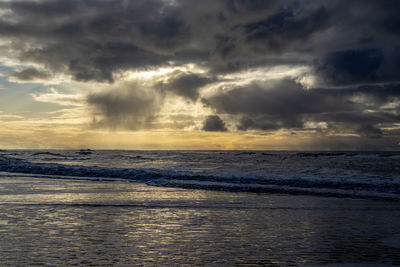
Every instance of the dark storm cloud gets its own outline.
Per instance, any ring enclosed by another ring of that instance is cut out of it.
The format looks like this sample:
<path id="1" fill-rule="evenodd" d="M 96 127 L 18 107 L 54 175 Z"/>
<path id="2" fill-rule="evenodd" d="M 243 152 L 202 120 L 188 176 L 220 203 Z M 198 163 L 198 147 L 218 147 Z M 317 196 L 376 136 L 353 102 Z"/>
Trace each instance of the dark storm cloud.
<path id="1" fill-rule="evenodd" d="M 280 128 L 280 126 L 274 121 L 272 121 L 272 118 L 268 118 L 268 116 L 260 115 L 251 115 L 253 116 L 248 115 L 244 115 L 240 120 L 238 125 L 237 126 L 238 130 L 242 130 L 244 131 L 249 129 L 270 130 L 276 130 Z"/>
<path id="2" fill-rule="evenodd" d="M 158 84 L 158 87 L 189 99 L 195 101 L 199 96 L 199 88 L 200 88 L 212 82 L 214 80 L 201 75 L 190 73 L 178 73 L 172 78 L 167 82 L 162 83 Z"/>
<path id="3" fill-rule="evenodd" d="M 160 107 L 160 99 L 154 91 L 142 88 L 135 84 L 130 84 L 121 89 L 108 91 L 89 95 L 87 99 L 88 104 L 93 108 L 93 124 L 95 127 L 118 128 L 132 129 L 134 130 L 144 128 L 152 128 L 152 123 L 156 114 Z"/>
<path id="4" fill-rule="evenodd" d="M 306 91 L 300 85 L 288 80 L 286 81 L 280 81 L 265 88 L 260 85 L 254 84 L 248 87 L 242 87 L 234 88 L 226 93 L 218 94 L 204 101 L 215 109 L 219 113 L 224 113 L 244 116 L 238 128 L 242 130 L 251 129 L 259 129 L 296 128 L 301 128 L 303 123 L 302 119 L 306 114 L 310 115 L 328 112 L 345 111 L 351 109 L 345 99 L 336 96 L 330 92 L 326 93 L 319 91 Z"/>
<path id="5" fill-rule="evenodd" d="M 14 53 L 22 61 L 32 61 L 41 64 L 52 70 L 71 73 L 75 79 L 85 81 L 93 80 L 98 81 L 113 81 L 113 71 L 158 65 L 172 59 L 172 55 L 179 46 L 183 45 L 190 35 L 184 23 L 180 18 L 180 10 L 176 8 L 165 6 L 162 1 L 108 1 L 74 0 L 68 1 L 56 0 L 54 1 L 19 1 L 2 4 L 12 12 L 0 20 L 0 35 L 12 40 Z"/>
<path id="6" fill-rule="evenodd" d="M 389 34 L 398 38 L 400 37 L 398 34 L 400 30 L 396 27 L 399 26 L 399 16 L 400 2 L 396 0 L 389 0 L 383 1 L 375 0 L 369 1 L 358 0 L 354 1 L 338 1 L 337 7 L 343 10 L 343 7 L 347 6 L 349 11 L 355 10 L 359 10 L 358 16 L 353 16 L 359 19 L 365 20 L 365 25 L 360 26 L 367 26 L 371 29 L 376 30 L 372 33 L 379 34 Z M 356 27 L 361 25 L 352 25 Z M 383 30 L 385 32 L 380 32 Z"/>
<path id="7" fill-rule="evenodd" d="M 398 20 L 398 3 L 389 0 L 386 5 L 380 1 L 328 1 L 263 1 L 259 0 L 179 1 L 153 0 L 117 1 L 105 0 L 44 0 L 40 1 L 21 1 L 3 2 L 0 7 L 8 11 L 0 20 L 0 35 L 12 41 L 13 56 L 23 61 L 32 61 L 42 64 L 53 71 L 66 72 L 78 80 L 113 81 L 113 72 L 162 64 L 190 62 L 208 66 L 210 71 L 231 72 L 254 66 L 284 63 L 293 64 L 299 63 L 312 65 L 314 61 L 319 63 L 314 66 L 328 82 L 337 83 L 366 81 L 362 73 L 372 74 L 399 66 L 399 46 L 393 47 L 394 40 L 398 40 L 397 28 Z M 362 64 L 363 60 L 372 65 L 353 75 L 353 68 Z M 378 73 L 376 79 L 386 76 Z M 358 62 L 353 64 L 352 57 Z"/>
<path id="8" fill-rule="evenodd" d="M 357 131 L 361 136 L 365 136 L 371 138 L 381 138 L 383 133 L 381 132 L 383 131 L 371 125 L 363 125 L 357 129 Z"/>
<path id="9" fill-rule="evenodd" d="M 282 50 L 288 43 L 299 40 L 307 40 L 311 34 L 324 28 L 328 25 L 330 14 L 325 8 L 321 8 L 312 12 L 303 18 L 297 18 L 294 13 L 295 11 L 291 9 L 277 13 L 264 20 L 259 21 L 246 24 L 243 26 L 247 42 L 261 41 L 271 49 Z"/>
<path id="10" fill-rule="evenodd" d="M 388 124 L 400 122 L 400 107 L 383 111 L 382 106 L 393 101 L 397 101 L 400 94 L 400 86 L 388 86 L 360 87 L 348 89 L 318 89 L 304 90 L 302 86 L 290 80 L 285 80 L 269 84 L 264 87 L 258 84 L 254 84 L 248 87 L 237 87 L 204 100 L 206 104 L 213 108 L 219 114 L 228 114 L 240 117 L 237 127 L 240 130 L 254 129 L 267 130 L 273 130 L 281 128 L 294 129 L 306 129 L 306 122 L 325 123 L 332 129 L 348 129 L 369 137 L 381 135 L 380 129 L 374 128 L 374 124 Z"/>
<path id="11" fill-rule="evenodd" d="M 351 69 L 356 65 L 347 67 L 343 77 L 337 68 L 352 63 L 350 54 L 353 53 L 358 63 L 366 52 L 372 65 L 363 72 L 375 71 L 374 66 L 381 68 L 388 68 L 399 65 L 390 57 L 399 52 L 393 51 L 393 40 L 398 40 L 398 11 L 399 4 L 395 1 L 351 1 L 294 1 L 290 0 L 278 1 L 244 0 L 195 1 L 191 0 L 180 1 L 144 0 L 127 1 L 95 0 L 44 0 L 40 1 L 21 1 L 3 2 L 0 7 L 7 11 L 0 21 L 0 35 L 13 41 L 14 56 L 23 61 L 33 61 L 41 64 L 54 71 L 68 72 L 79 80 L 113 81 L 113 72 L 120 70 L 165 64 L 169 62 L 192 62 L 204 64 L 212 70 L 230 72 L 256 65 L 271 64 L 271 60 L 293 63 L 298 59 L 297 53 L 309 58 L 308 64 L 312 64 L 313 60 L 324 58 L 316 67 L 327 80 L 339 83 L 344 79 L 361 82 L 362 71 L 353 77 Z M 288 58 L 287 53 L 296 55 Z"/>
<path id="12" fill-rule="evenodd" d="M 79 5 L 79 1 L 59 0 L 61 1 L 48 1 L 44 2 L 36 1 L 18 1 L 10 2 L 9 5 L 12 9 L 22 13 L 27 16 L 37 17 L 42 16 L 57 16 L 72 12 L 78 11 Z"/>
<path id="13" fill-rule="evenodd" d="M 203 124 L 203 128 L 201 128 L 205 131 L 218 131 L 220 132 L 227 131 L 224 121 L 218 116 L 216 115 L 209 115 L 205 120 Z"/>
<path id="14" fill-rule="evenodd" d="M 94 43 L 85 45 L 87 46 L 81 49 L 85 50 L 89 54 L 88 56 L 82 55 L 82 58 L 78 58 L 70 59 L 68 63 L 68 69 L 74 76 L 76 80 L 87 81 L 91 80 L 102 81 L 113 81 L 112 72 L 120 68 L 134 68 L 146 66 L 149 66 L 160 63 L 163 57 L 159 55 L 147 51 L 130 44 L 109 42 L 103 45 Z M 47 56 L 49 51 L 34 51 L 37 53 L 28 53 L 32 58 L 43 59 Z M 99 55 L 92 51 L 101 51 Z"/>
<path id="15" fill-rule="evenodd" d="M 141 0 L 130 1 L 58 0 L 44 0 L 40 1 L 17 1 L 2 3 L 2 7 L 8 12 L 0 21 L 0 33 L 3 37 L 13 41 L 12 45 L 13 55 L 23 61 L 32 61 L 42 64 L 53 71 L 66 72 L 78 80 L 113 81 L 113 72 L 120 70 L 166 64 L 172 61 L 176 63 L 188 62 L 201 63 L 215 70 L 235 71 L 252 64 L 261 64 L 259 57 L 266 54 L 273 55 L 278 50 L 282 52 L 289 47 L 291 43 L 299 41 L 304 42 L 313 34 L 325 29 L 329 24 L 329 11 L 324 7 L 316 6 L 306 3 L 306 8 L 301 7 L 294 1 L 279 1 L 233 0 L 207 1 L 201 2 L 190 0 L 183 1 Z"/>
<path id="16" fill-rule="evenodd" d="M 189 39 L 189 31 L 187 27 L 183 21 L 179 17 L 179 11 L 174 11 L 169 14 L 165 16 L 157 17 L 151 20 L 143 22 L 139 26 L 140 33 L 149 41 L 154 44 L 156 48 L 162 51 L 172 51 L 181 44 L 182 44 Z"/>
<path id="17" fill-rule="evenodd" d="M 316 69 L 317 76 L 329 85 L 347 85 L 364 83 L 395 82 L 399 81 L 398 73 L 400 72 L 400 50 L 396 49 L 385 55 L 383 50 L 375 48 L 368 48 L 370 49 L 354 50 L 349 50 L 333 52 L 326 55 L 322 62 L 318 63 Z"/>
<path id="18" fill-rule="evenodd" d="M 338 84 L 346 84 L 354 82 L 367 82 L 376 80 L 378 77 L 377 71 L 384 59 L 384 57 L 381 51 L 377 49 L 368 49 L 366 50 L 352 50 L 335 52 L 327 55 L 323 63 L 319 68 L 319 71 L 329 83 Z"/>
<path id="19" fill-rule="evenodd" d="M 38 70 L 33 68 L 29 68 L 24 70 L 10 73 L 10 76 L 17 80 L 22 81 L 30 81 L 38 79 L 46 79 L 52 76 L 51 75 L 51 74 L 47 72 Z"/>
<path id="20" fill-rule="evenodd" d="M 226 0 L 226 5 L 228 10 L 234 13 L 239 13 L 244 11 L 247 12 L 259 12 L 260 10 L 264 10 L 273 7 L 273 5 L 278 1 L 274 0 Z"/>
<path id="21" fill-rule="evenodd" d="M 303 63 L 300 57 L 285 57 L 284 54 L 288 52 L 295 53 L 308 49 L 309 41 L 312 36 L 319 33 L 322 33 L 331 26 L 331 13 L 323 5 L 319 6 L 310 5 L 306 8 L 300 7 L 298 3 L 294 1 L 286 1 L 280 5 L 274 1 L 265 1 L 266 5 L 270 9 L 260 9 L 257 11 L 266 14 L 256 16 L 251 20 L 245 18 L 236 20 L 231 18 L 236 16 L 237 11 L 234 16 L 227 14 L 226 18 L 233 22 L 225 31 L 215 35 L 216 46 L 210 59 L 212 69 L 216 72 L 233 72 L 253 66 L 290 63 L 289 64 Z M 248 15 L 248 9 L 244 8 L 245 12 Z M 258 14 L 253 9 L 253 13 Z"/>

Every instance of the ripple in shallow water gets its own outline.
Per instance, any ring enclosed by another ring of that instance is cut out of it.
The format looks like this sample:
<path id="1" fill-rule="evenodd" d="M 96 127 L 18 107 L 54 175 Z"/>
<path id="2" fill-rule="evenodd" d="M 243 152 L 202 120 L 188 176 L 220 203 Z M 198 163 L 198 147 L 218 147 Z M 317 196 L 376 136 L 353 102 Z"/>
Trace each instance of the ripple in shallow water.
<path id="1" fill-rule="evenodd" d="M 100 182 L 61 180 L 21 177 L 6 178 L 2 176 L 0 186 L 0 257 L 4 265 L 50 264 L 55 265 L 127 265 L 137 264 L 158 265 L 240 265 L 245 264 L 279 266 L 321 265 L 339 263 L 361 263 L 400 264 L 400 248 L 387 246 L 382 240 L 400 233 L 400 208 L 398 203 L 375 201 L 295 196 L 249 194 L 151 187 L 142 184 L 128 183 L 122 181 Z"/>

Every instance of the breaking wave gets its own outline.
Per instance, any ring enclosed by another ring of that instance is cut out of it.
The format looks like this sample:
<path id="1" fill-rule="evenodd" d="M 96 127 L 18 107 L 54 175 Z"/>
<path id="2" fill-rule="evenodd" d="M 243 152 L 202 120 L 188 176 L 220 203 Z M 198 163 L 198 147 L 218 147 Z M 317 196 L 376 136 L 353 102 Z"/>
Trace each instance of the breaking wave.
<path id="1" fill-rule="evenodd" d="M 16 173 L 43 175 L 50 178 L 104 180 L 111 178 L 125 179 L 135 182 L 140 182 L 155 186 L 173 187 L 241 192 L 292 194 L 338 197 L 366 198 L 373 199 L 400 200 L 400 180 L 390 176 L 380 176 L 376 174 L 365 174 L 354 172 L 337 172 L 320 168 L 306 168 L 295 172 L 259 171 L 228 170 L 194 171 L 187 167 L 185 171 L 178 171 L 171 169 L 111 168 L 105 167 L 51 163 L 31 162 L 24 159 L 13 158 L 3 155 L 0 158 L 0 171 Z M 49 155 L 50 153 L 41 152 L 34 155 Z M 327 156 L 333 156 L 327 153 L 316 157 Z M 51 156 L 58 157 L 60 156 L 52 152 Z M 135 160 L 140 158 L 137 156 L 131 156 Z M 308 153 L 299 155 L 309 157 Z M 240 154 L 244 155 L 254 155 L 252 154 Z"/>

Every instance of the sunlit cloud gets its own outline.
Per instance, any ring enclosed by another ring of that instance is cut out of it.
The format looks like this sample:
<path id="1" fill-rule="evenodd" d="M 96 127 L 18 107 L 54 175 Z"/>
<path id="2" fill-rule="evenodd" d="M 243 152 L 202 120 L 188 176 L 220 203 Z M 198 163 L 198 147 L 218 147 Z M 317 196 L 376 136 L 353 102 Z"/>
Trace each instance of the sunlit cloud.
<path id="1" fill-rule="evenodd" d="M 36 101 L 50 103 L 52 103 L 64 106 L 82 106 L 84 101 L 84 100 L 83 96 L 70 94 L 65 94 L 59 93 L 56 89 L 52 88 L 50 88 L 48 93 L 38 94 L 32 94 L 32 98 Z"/>
<path id="2" fill-rule="evenodd" d="M 0 111 L 0 121 L 12 121 L 24 119 L 24 117 L 22 116 L 12 114 L 8 114 L 2 111 Z"/>

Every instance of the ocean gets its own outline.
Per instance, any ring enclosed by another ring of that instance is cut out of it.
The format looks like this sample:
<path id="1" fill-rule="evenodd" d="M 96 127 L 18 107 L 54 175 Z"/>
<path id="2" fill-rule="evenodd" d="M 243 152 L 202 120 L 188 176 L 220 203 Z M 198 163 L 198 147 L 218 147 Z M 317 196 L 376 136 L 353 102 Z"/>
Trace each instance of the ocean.
<path id="1" fill-rule="evenodd" d="M 147 265 L 229 266 L 236 265 L 271 266 L 385 266 L 400 265 L 400 152 L 316 152 L 232 151 L 177 151 L 1 150 L 0 155 L 0 265 L 5 266 L 47 265 L 116 266 Z"/>

